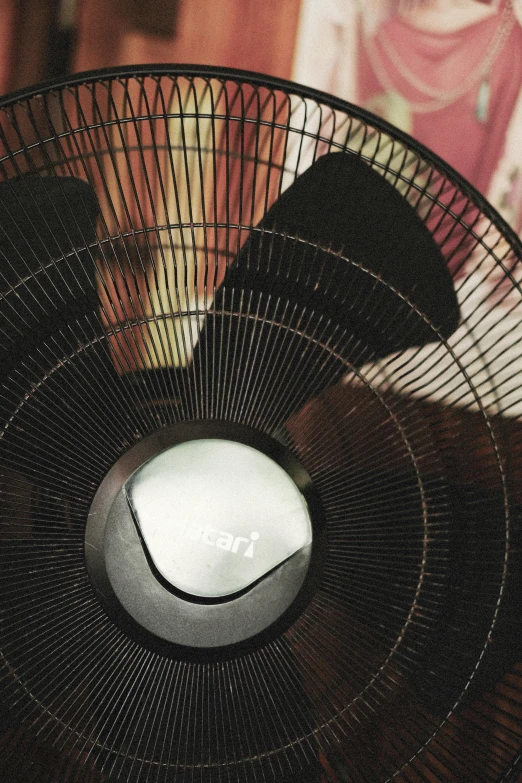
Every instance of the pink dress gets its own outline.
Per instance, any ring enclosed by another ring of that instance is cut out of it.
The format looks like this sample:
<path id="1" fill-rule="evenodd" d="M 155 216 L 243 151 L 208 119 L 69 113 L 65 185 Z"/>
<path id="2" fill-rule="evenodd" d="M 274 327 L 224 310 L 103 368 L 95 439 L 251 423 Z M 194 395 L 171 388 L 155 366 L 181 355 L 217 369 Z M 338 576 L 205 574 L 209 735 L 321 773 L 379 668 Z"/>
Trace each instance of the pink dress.
<path id="1" fill-rule="evenodd" d="M 411 72 L 425 85 L 448 94 L 466 84 L 484 59 L 501 23 L 502 11 L 454 33 L 425 33 L 389 13 L 389 3 L 384 0 L 315 0 L 302 0 L 292 76 L 296 81 L 333 93 L 346 100 L 365 106 L 408 132 L 447 161 L 475 185 L 514 228 L 522 234 L 522 0 L 511 0 L 515 17 L 512 25 L 489 69 L 487 111 L 480 120 L 476 115 L 482 77 L 473 80 L 468 90 L 437 111 L 409 113 L 405 127 L 401 121 L 407 101 L 421 104 L 431 100 L 427 94 L 413 87 L 410 79 L 403 78 L 404 70 Z M 377 78 L 370 56 L 373 48 L 386 72 L 387 79 Z M 403 96 L 402 105 L 391 105 L 387 95 L 390 85 Z"/>
<path id="2" fill-rule="evenodd" d="M 398 17 L 392 17 L 384 23 L 369 42 L 360 41 L 357 91 L 360 104 L 376 109 L 386 90 L 374 69 L 375 58 L 385 71 L 390 83 L 407 102 L 421 109 L 410 113 L 408 132 L 447 161 L 483 193 L 487 193 L 492 177 L 503 151 L 506 134 L 522 84 L 522 28 L 515 23 L 490 67 L 487 80 L 479 76 L 465 93 L 451 101 L 451 95 L 460 92 L 471 74 L 479 68 L 497 34 L 500 16 L 496 15 L 452 33 L 437 34 L 420 31 Z M 447 95 L 448 104 L 434 111 L 421 110 L 435 105 L 435 100 L 414 85 L 404 73 L 413 73 L 422 83 Z"/>

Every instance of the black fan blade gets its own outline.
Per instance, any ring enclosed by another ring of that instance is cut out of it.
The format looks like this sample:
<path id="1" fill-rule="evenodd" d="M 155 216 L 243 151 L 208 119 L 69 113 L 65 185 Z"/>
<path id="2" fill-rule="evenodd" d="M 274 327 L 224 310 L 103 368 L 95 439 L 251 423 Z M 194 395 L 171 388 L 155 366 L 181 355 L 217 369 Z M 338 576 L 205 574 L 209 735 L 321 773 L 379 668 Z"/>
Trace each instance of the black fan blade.
<path id="1" fill-rule="evenodd" d="M 61 326 L 82 315 L 97 313 L 97 298 L 94 265 L 86 248 L 96 241 L 96 225 L 99 209 L 94 190 L 87 182 L 71 177 L 44 177 L 37 175 L 28 175 L 0 183 L 0 288 L 5 297 L 0 313 L 0 327 L 4 335 L 2 343 L 4 365 L 10 365 L 10 342 L 15 340 L 15 362 L 22 348 L 28 349 Z M 16 309 L 10 308 L 10 297 L 16 292 Z"/>
<path id="2" fill-rule="evenodd" d="M 86 182 L 76 178 L 28 175 L 0 183 L 0 353 L 0 360 L 5 378 L 14 372 L 14 384 L 20 383 L 23 374 L 31 375 L 28 365 L 33 369 L 42 361 L 42 352 L 51 356 L 56 354 L 56 340 L 63 346 L 75 345 L 86 332 L 94 333 L 99 324 L 94 253 L 88 250 L 96 241 L 96 223 L 100 209 L 93 188 Z M 16 443 L 2 449 L 1 459 L 13 469 L 31 476 L 54 476 L 57 470 L 53 465 L 54 451 L 50 456 L 46 443 L 37 447 L 26 433 L 31 433 L 35 422 L 24 408 L 21 412 L 20 428 Z M 56 388 L 54 408 L 44 408 L 40 413 L 42 425 L 46 427 L 50 439 L 55 439 L 64 455 L 71 453 L 71 438 L 63 424 L 64 412 L 82 408 L 82 389 L 65 384 Z M 85 447 L 84 435 L 77 426 L 75 449 L 78 454 Z M 26 366 L 21 368 L 20 357 L 26 357 Z M 108 361 L 105 372 L 115 372 Z"/>
<path id="3" fill-rule="evenodd" d="M 334 250 L 342 250 L 344 255 L 372 271 L 410 300 L 447 339 L 459 324 L 459 308 L 451 277 L 439 248 L 420 217 L 395 187 L 357 156 L 330 153 L 318 159 L 271 208 L 263 222 L 268 229 L 278 225 L 308 240 L 326 243 Z M 410 328 L 407 334 L 396 333 L 397 348 L 401 348 L 414 338 Z M 433 340 L 433 331 L 419 331 L 417 340 Z M 357 277 L 357 283 L 363 285 L 362 277 L 353 266 L 347 273 Z"/>
<path id="4" fill-rule="evenodd" d="M 385 283 L 409 299 L 445 339 L 457 329 L 459 321 L 459 307 L 450 274 L 439 248 L 420 217 L 394 186 L 356 155 L 331 153 L 321 157 L 287 189 L 266 214 L 259 226 L 265 229 L 274 229 L 342 252 L 347 258 L 379 276 Z M 355 266 L 345 265 L 344 274 L 338 282 L 358 295 L 358 311 L 334 312 L 345 321 L 352 321 L 357 331 L 364 327 L 367 311 L 375 306 L 375 295 L 380 300 L 378 305 L 390 319 L 398 309 L 403 313 L 400 296 L 382 286 L 375 287 L 372 278 Z M 434 332 L 419 318 L 415 325 L 411 319 L 401 326 L 397 324 L 385 333 L 365 335 L 372 348 L 382 355 L 436 339 Z M 245 265 L 245 250 L 251 255 L 257 251 L 258 235 L 253 235 L 239 256 L 235 267 L 231 268 L 224 285 L 230 285 Z M 257 271 L 260 275 L 268 271 L 269 259 L 262 252 Z M 326 301 L 321 304 L 327 311 L 333 308 Z"/>
<path id="5" fill-rule="evenodd" d="M 355 367 L 400 350 L 437 340 L 437 331 L 445 339 L 459 326 L 459 308 L 451 277 L 439 248 L 417 212 L 391 184 L 356 155 L 332 153 L 321 157 L 282 194 L 247 240 L 227 274 L 214 302 L 214 316 L 207 319 L 195 360 L 204 366 L 226 325 L 221 319 L 241 308 L 240 300 L 278 298 L 297 305 L 295 323 L 285 325 L 300 331 L 299 313 L 306 313 L 306 330 L 312 337 L 305 353 L 295 350 L 283 369 L 289 382 L 266 384 L 267 365 L 281 356 L 279 329 L 271 329 L 268 339 L 269 345 L 251 361 L 251 373 L 262 385 L 266 411 L 275 411 L 279 423 L 324 389 L 341 379 L 348 369 L 342 361 L 327 371 L 320 370 L 314 355 L 313 341 L 343 343 L 338 353 Z M 235 346 L 255 343 L 253 320 L 239 318 L 234 327 Z M 242 352 L 238 349 L 228 371 L 233 378 L 244 373 Z M 335 255 L 339 250 L 351 263 Z M 202 370 L 204 388 L 209 386 Z M 316 244 L 335 252 L 317 249 Z M 289 237 L 300 237 L 299 243 Z"/>

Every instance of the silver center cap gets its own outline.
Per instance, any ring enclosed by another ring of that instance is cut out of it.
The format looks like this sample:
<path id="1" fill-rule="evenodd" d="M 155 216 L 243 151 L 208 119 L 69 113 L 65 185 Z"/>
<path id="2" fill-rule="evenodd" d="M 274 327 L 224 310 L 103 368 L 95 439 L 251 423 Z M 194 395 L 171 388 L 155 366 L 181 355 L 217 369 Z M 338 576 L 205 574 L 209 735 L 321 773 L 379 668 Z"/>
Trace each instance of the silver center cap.
<path id="1" fill-rule="evenodd" d="M 243 590 L 312 542 L 312 528 L 306 501 L 289 475 L 272 459 L 256 449 L 238 442 L 218 439 L 201 439 L 178 444 L 155 456 L 133 473 L 124 486 L 125 496 L 155 567 L 168 582 L 181 591 L 202 598 L 222 598 Z"/>

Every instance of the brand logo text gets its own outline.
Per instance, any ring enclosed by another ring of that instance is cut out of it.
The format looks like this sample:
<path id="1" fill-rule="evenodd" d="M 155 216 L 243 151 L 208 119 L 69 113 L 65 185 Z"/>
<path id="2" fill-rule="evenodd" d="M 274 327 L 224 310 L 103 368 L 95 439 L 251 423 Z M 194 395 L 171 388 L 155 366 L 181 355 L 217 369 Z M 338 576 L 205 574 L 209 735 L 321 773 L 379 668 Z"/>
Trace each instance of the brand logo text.
<path id="1" fill-rule="evenodd" d="M 184 532 L 184 537 L 190 540 L 221 549 L 237 555 L 241 555 L 248 558 L 254 558 L 254 546 L 259 538 L 259 533 L 255 531 L 251 533 L 249 538 L 241 536 L 235 536 L 229 532 L 220 530 L 209 525 L 202 528 L 198 527 L 194 528 L 187 526 Z"/>

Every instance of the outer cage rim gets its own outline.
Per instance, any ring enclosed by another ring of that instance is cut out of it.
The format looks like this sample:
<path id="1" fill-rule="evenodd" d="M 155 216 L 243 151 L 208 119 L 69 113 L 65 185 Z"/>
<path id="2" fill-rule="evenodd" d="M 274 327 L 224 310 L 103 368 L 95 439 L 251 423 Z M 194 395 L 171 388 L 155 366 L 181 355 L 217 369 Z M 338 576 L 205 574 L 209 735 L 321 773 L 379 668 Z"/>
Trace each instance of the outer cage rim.
<path id="1" fill-rule="evenodd" d="M 278 90 L 286 94 L 310 100 L 360 120 L 405 146 L 427 162 L 430 166 L 446 176 L 449 181 L 474 203 L 505 237 L 518 256 L 522 259 L 522 241 L 514 230 L 478 189 L 442 158 L 411 136 L 366 109 L 322 91 L 282 78 L 242 69 L 208 65 L 168 63 L 153 63 L 96 69 L 72 74 L 66 77 L 44 81 L 33 86 L 10 92 L 0 98 L 0 112 L 13 106 L 37 97 L 65 90 L 69 88 L 111 80 L 139 79 L 144 77 L 159 78 L 163 76 L 183 76 L 189 79 L 214 79 L 224 82 L 229 80 L 273 90 Z"/>
<path id="2" fill-rule="evenodd" d="M 442 174 L 478 207 L 482 212 L 508 241 L 513 251 L 522 259 L 522 243 L 514 231 L 501 216 L 487 201 L 483 195 L 451 167 L 435 154 L 409 136 L 367 111 L 322 92 L 293 83 L 287 80 L 275 78 L 236 69 L 215 68 L 210 66 L 174 65 L 130 66 L 125 68 L 105 69 L 75 74 L 66 79 L 52 80 L 34 88 L 18 90 L 4 97 L 0 102 L 0 110 L 4 110 L 18 103 L 61 90 L 90 83 L 94 84 L 105 79 L 117 79 L 170 76 L 184 76 L 188 78 L 216 79 L 231 80 L 241 78 L 245 84 L 272 89 L 290 90 L 292 95 L 306 99 L 315 100 L 334 110 L 343 111 L 356 119 L 371 123 L 377 131 L 386 133 L 391 139 L 402 143 L 409 149 L 420 156 Z M 515 761 L 514 770 L 520 765 Z"/>

